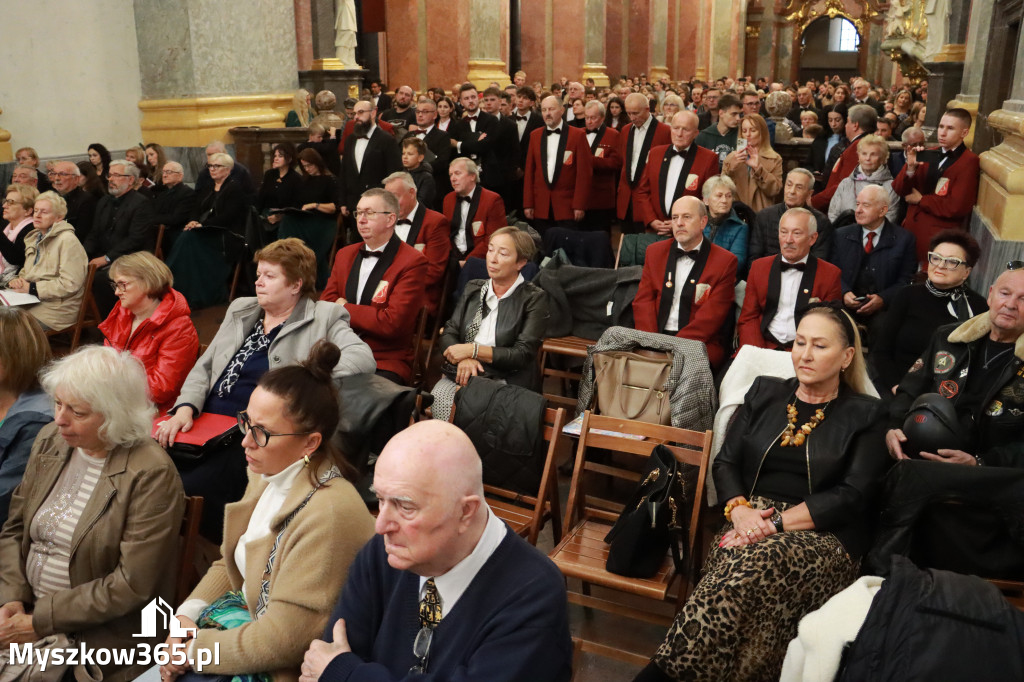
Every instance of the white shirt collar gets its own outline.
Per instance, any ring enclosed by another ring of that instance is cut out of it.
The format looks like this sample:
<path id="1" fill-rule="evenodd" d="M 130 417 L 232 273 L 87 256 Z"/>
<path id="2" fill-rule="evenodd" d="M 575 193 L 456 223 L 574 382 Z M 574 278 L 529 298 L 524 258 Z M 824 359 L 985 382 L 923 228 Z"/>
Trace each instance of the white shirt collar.
<path id="1" fill-rule="evenodd" d="M 487 522 L 479 540 L 471 553 L 442 576 L 433 576 L 440 597 L 443 617 L 449 614 L 484 565 L 504 539 L 508 527 L 484 503 L 484 508 L 488 515 Z M 421 576 L 419 583 L 421 598 L 424 586 L 428 578 Z"/>
<path id="2" fill-rule="evenodd" d="M 300 459 L 276 474 L 271 475 L 263 474 L 262 477 L 267 483 L 268 489 L 273 487 L 278 494 L 284 493 L 285 495 L 290 490 L 298 473 L 303 469 L 305 464 L 304 460 Z"/>
<path id="3" fill-rule="evenodd" d="M 809 258 L 809 253 L 799 260 L 794 262 L 791 262 L 783 256 L 782 256 L 780 252 L 781 262 L 789 264 L 794 264 L 807 263 Z"/>
<path id="4" fill-rule="evenodd" d="M 486 300 L 489 308 L 493 308 L 497 303 L 497 302 L 510 296 L 517 288 L 517 287 L 525 282 L 523 275 L 520 273 L 511 287 L 499 298 L 494 292 L 492 280 L 488 279 L 487 284 L 487 293 Z"/>
<path id="5" fill-rule="evenodd" d="M 645 123 L 638 127 L 634 127 L 635 130 L 644 131 L 645 133 L 650 125 L 652 120 L 654 119 L 653 115 L 649 115 Z"/>
<path id="6" fill-rule="evenodd" d="M 417 202 L 410 211 L 408 215 L 404 219 L 414 223 L 417 212 L 419 208 L 419 204 L 417 200 Z"/>

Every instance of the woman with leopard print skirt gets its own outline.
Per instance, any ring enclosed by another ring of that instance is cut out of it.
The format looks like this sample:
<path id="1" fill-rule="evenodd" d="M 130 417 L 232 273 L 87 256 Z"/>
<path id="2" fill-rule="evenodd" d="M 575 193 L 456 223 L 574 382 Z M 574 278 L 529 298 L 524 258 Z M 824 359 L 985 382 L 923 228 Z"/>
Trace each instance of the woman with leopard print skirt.
<path id="1" fill-rule="evenodd" d="M 728 522 L 714 542 L 701 580 L 680 612 L 650 664 L 633 682 L 670 680 L 751 681 L 778 679 L 788 643 L 796 634 L 799 620 L 853 582 L 859 573 L 859 559 L 869 544 L 868 513 L 889 462 L 885 450 L 883 411 L 880 400 L 866 395 L 869 387 L 858 333 L 849 315 L 839 308 L 820 306 L 809 310 L 799 322 L 792 357 L 797 378 L 786 380 L 763 376 L 754 381 L 712 469 Z"/>

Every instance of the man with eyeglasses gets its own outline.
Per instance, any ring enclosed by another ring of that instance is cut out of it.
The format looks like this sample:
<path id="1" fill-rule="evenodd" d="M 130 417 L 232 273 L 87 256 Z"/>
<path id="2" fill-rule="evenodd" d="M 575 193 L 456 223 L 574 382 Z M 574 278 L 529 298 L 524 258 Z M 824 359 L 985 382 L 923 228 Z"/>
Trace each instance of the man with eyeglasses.
<path id="1" fill-rule="evenodd" d="M 342 304 L 349 313 L 351 327 L 371 349 L 377 364 L 376 373 L 401 385 L 408 384 L 412 378 L 413 351 L 412 344 L 418 314 L 425 302 L 426 275 L 428 264 L 425 256 L 394 233 L 400 207 L 397 198 L 385 189 L 373 188 L 365 192 L 359 201 L 354 215 L 361 242 L 347 246 L 337 253 L 332 271 L 320 300 Z"/>
<path id="2" fill-rule="evenodd" d="M 489 508 L 484 497 L 481 460 L 469 438 L 455 426 L 436 420 L 418 423 L 390 439 L 376 463 L 373 486 L 379 505 L 375 536 L 358 555 L 349 570 L 348 579 L 321 640 L 312 642 L 301 667 L 300 682 L 330 682 L 353 679 L 458 679 L 493 682 L 566 682 L 572 675 L 572 642 L 569 634 L 564 580 L 552 561 L 513 532 Z"/>
<path id="3" fill-rule="evenodd" d="M 183 167 L 179 162 L 167 161 L 162 168 L 162 181 L 164 190 L 156 195 L 154 202 L 156 224 L 166 226 L 162 248 L 163 252 L 169 254 L 175 240 L 187 223 L 197 218 L 198 208 L 198 198 L 195 192 L 184 183 Z"/>
<path id="4" fill-rule="evenodd" d="M 156 231 L 156 221 L 152 202 L 132 188 L 141 173 L 135 164 L 126 160 L 111 161 L 108 176 L 108 194 L 99 200 L 92 228 L 83 245 L 90 259 L 89 264 L 99 266 L 93 285 L 94 298 L 102 318 L 107 318 L 117 300 L 111 287 L 109 277 L 109 265 L 120 256 L 140 251 L 152 251 L 155 245 Z"/>
<path id="5" fill-rule="evenodd" d="M 81 172 L 76 163 L 68 161 L 56 161 L 48 175 L 54 189 L 61 194 L 67 205 L 67 214 L 65 219 L 73 228 L 80 242 L 84 242 L 91 231 L 97 204 L 96 197 L 79 186 Z"/>
<path id="6" fill-rule="evenodd" d="M 236 162 L 229 173 L 229 177 L 241 187 L 246 197 L 251 200 L 255 197 L 256 189 L 250 172 L 244 164 Z M 209 164 L 200 170 L 197 176 L 194 188 L 197 196 L 203 196 L 204 192 L 210 190 L 215 184 L 210 174 Z M 215 153 L 227 153 L 226 145 L 222 141 L 216 140 L 207 145 L 205 152 L 208 164 L 213 163 L 209 160 Z"/>
<path id="7" fill-rule="evenodd" d="M 383 131 L 375 122 L 376 109 L 368 98 L 362 98 L 355 104 L 352 130 L 352 134 L 343 141 L 344 149 L 342 156 L 342 185 L 344 189 L 344 201 L 341 210 L 343 215 L 348 216 L 355 211 L 361 197 L 368 189 L 382 186 L 383 178 L 394 172 L 402 170 L 401 153 L 398 143 L 393 136 Z"/>
<path id="8" fill-rule="evenodd" d="M 416 103 L 415 114 L 415 125 L 410 126 L 410 133 L 422 140 L 434 157 L 425 159 L 430 164 L 435 182 L 438 197 L 437 206 L 440 206 L 440 200 L 450 189 L 448 175 L 448 169 L 452 156 L 451 138 L 446 131 L 441 130 L 435 125 L 437 117 L 437 105 L 431 98 L 423 97 Z"/>

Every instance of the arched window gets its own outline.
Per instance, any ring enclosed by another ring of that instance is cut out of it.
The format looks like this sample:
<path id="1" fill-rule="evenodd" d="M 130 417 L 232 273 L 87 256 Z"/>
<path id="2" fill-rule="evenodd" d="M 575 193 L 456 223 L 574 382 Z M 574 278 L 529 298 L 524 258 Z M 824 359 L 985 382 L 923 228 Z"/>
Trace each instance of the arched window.
<path id="1" fill-rule="evenodd" d="M 860 36 L 854 24 L 849 20 L 843 17 L 835 17 L 830 20 L 829 29 L 829 51 L 836 52 L 855 52 L 859 50 Z"/>

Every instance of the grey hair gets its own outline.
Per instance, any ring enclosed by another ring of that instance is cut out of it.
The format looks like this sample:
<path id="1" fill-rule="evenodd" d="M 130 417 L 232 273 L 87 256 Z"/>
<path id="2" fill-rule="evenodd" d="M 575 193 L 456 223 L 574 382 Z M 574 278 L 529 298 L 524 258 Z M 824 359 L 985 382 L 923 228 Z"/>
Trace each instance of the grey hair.
<path id="1" fill-rule="evenodd" d="M 177 172 L 183 173 L 183 166 L 179 162 L 173 161 L 168 161 L 164 164 L 164 168 Z"/>
<path id="2" fill-rule="evenodd" d="M 598 100 L 595 99 L 590 101 L 585 104 L 585 111 L 591 109 L 597 109 L 601 117 L 605 116 L 606 110 L 605 105 Z"/>
<path id="3" fill-rule="evenodd" d="M 872 106 L 865 104 L 857 104 L 849 108 L 848 115 L 848 121 L 859 126 L 860 131 L 867 133 L 872 133 L 876 131 L 878 117 L 877 112 Z"/>
<path id="4" fill-rule="evenodd" d="M 384 186 L 392 182 L 401 182 L 406 189 L 407 190 L 411 190 L 416 189 L 416 184 L 410 173 L 403 171 L 399 171 L 391 174 L 384 178 L 382 182 Z"/>
<path id="5" fill-rule="evenodd" d="M 29 165 L 24 164 L 16 165 L 16 169 L 22 170 L 26 170 L 31 172 L 31 177 L 38 178 L 39 173 L 37 169 Z"/>
<path id="6" fill-rule="evenodd" d="M 905 143 L 910 142 L 912 137 L 919 137 L 923 141 L 926 137 L 924 132 L 920 127 L 912 126 L 904 130 L 901 136 L 901 141 Z"/>
<path id="7" fill-rule="evenodd" d="M 466 173 L 473 176 L 479 180 L 479 168 L 473 160 L 466 157 L 459 157 L 451 161 L 450 166 L 454 165 L 458 163 L 462 165 Z"/>
<path id="8" fill-rule="evenodd" d="M 235 162 L 231 156 L 225 152 L 218 152 L 209 156 L 209 161 L 220 164 L 226 167 L 229 171 L 233 169 Z"/>
<path id="9" fill-rule="evenodd" d="M 375 187 L 367 190 L 361 195 L 361 198 L 379 198 L 383 201 L 388 212 L 393 213 L 397 216 L 400 210 L 400 206 L 397 197 L 391 193 L 379 187 Z"/>
<path id="10" fill-rule="evenodd" d="M 152 422 L 156 410 L 148 394 L 146 373 L 141 363 L 128 352 L 119 352 L 110 347 L 85 346 L 74 353 L 52 363 L 42 370 L 39 380 L 43 388 L 53 399 L 58 391 L 74 399 L 88 404 L 90 408 L 104 417 L 98 435 L 108 447 L 133 445 L 148 438 L 152 430 Z"/>
<path id="11" fill-rule="evenodd" d="M 810 182 L 812 187 L 815 180 L 814 176 L 812 172 L 804 168 L 796 167 L 798 168 L 794 168 L 787 173 L 787 177 L 790 175 L 796 174 L 805 176 Z"/>
<path id="12" fill-rule="evenodd" d="M 734 182 L 729 176 L 720 174 L 709 178 L 704 184 L 702 190 L 702 195 L 705 200 L 710 198 L 719 185 L 723 185 L 731 191 L 734 199 L 737 197 L 737 188 Z"/>
<path id="13" fill-rule="evenodd" d="M 813 234 L 817 233 L 817 220 L 813 213 L 808 209 L 801 207 L 794 207 L 787 210 L 780 218 L 779 224 L 788 216 L 804 216 L 807 220 L 807 229 L 809 234 Z"/>
<path id="14" fill-rule="evenodd" d="M 129 175 L 136 179 L 140 177 L 140 172 L 138 167 L 132 162 L 125 159 L 126 160 L 114 160 L 110 162 L 109 167 L 120 166 L 124 168 L 125 174 Z"/>
<path id="15" fill-rule="evenodd" d="M 865 192 L 869 192 L 869 195 L 875 203 L 889 205 L 889 199 L 888 190 L 882 185 L 869 184 L 861 190 L 860 194 L 864 194 Z"/>
<path id="16" fill-rule="evenodd" d="M 216 140 L 209 143 L 206 147 L 207 152 L 212 149 L 218 152 L 226 152 L 226 147 L 225 143 L 221 141 Z"/>

